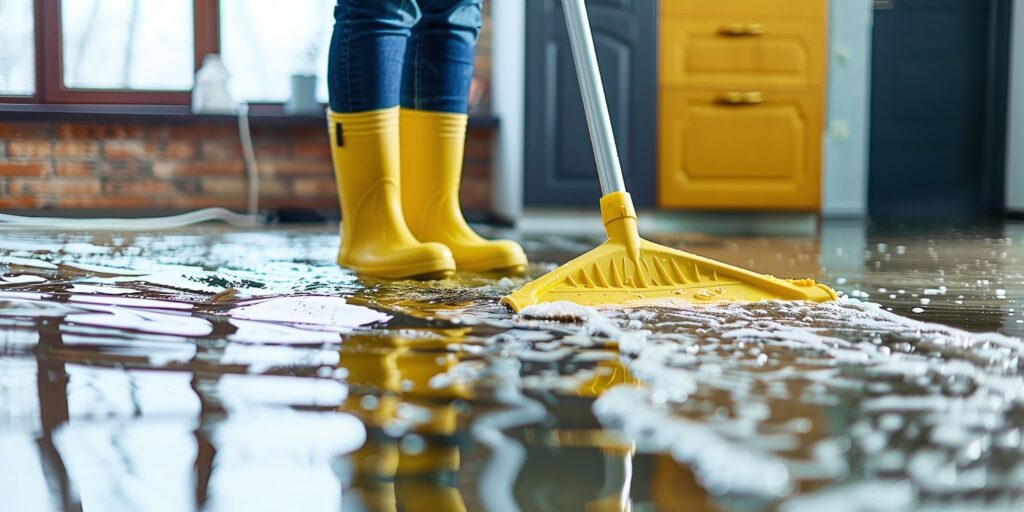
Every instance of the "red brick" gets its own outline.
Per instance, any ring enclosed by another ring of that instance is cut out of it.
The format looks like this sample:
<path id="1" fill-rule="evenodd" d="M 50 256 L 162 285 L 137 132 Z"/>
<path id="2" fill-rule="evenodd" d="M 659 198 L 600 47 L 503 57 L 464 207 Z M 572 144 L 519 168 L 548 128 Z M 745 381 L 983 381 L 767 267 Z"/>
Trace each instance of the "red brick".
<path id="1" fill-rule="evenodd" d="M 54 155 L 59 157 L 78 158 L 89 158 L 99 156 L 99 145 L 97 142 L 75 141 L 57 141 L 54 147 Z"/>
<path id="2" fill-rule="evenodd" d="M 326 140 L 327 130 L 326 120 L 321 124 L 305 126 L 279 127 L 255 126 L 251 129 L 255 140 L 267 140 L 288 139 L 300 141 Z"/>
<path id="3" fill-rule="evenodd" d="M 489 160 L 492 158 L 493 148 L 492 140 L 490 138 L 484 139 L 475 139 L 471 138 L 467 140 L 465 151 L 465 155 L 466 159 L 472 159 Z"/>
<path id="4" fill-rule="evenodd" d="M 189 124 L 187 125 L 173 125 L 167 127 L 166 134 L 169 140 L 189 139 L 192 140 L 211 140 L 215 139 L 238 140 L 238 134 L 237 127 L 233 124 L 203 124 L 199 125 Z"/>
<path id="5" fill-rule="evenodd" d="M 116 177 L 139 177 L 148 175 L 147 167 L 148 163 L 144 162 L 129 160 L 101 160 L 97 166 L 97 175 Z"/>
<path id="6" fill-rule="evenodd" d="M 50 128 L 48 124 L 44 123 L 20 122 L 0 122 L 0 139 L 6 140 L 13 139 L 49 139 L 50 135 Z"/>
<path id="7" fill-rule="evenodd" d="M 286 142 L 276 141 L 271 142 L 265 141 L 256 141 L 254 144 L 254 150 L 257 160 L 279 158 L 291 158 L 291 144 Z"/>
<path id="8" fill-rule="evenodd" d="M 243 158 L 242 148 L 240 143 L 235 141 L 214 140 L 200 142 L 201 158 L 213 160 L 220 160 L 239 159 Z M 273 158 L 285 158 L 289 157 L 291 153 L 289 144 L 283 142 L 273 141 L 254 141 L 254 147 L 255 155 L 258 160 Z"/>
<path id="9" fill-rule="evenodd" d="M 98 139 L 105 138 L 106 132 L 106 126 L 94 124 L 61 123 L 56 125 L 55 130 L 55 137 L 59 139 Z"/>
<path id="10" fill-rule="evenodd" d="M 0 161 L 0 176 L 42 176 L 49 173 L 52 164 L 48 161 L 36 161 L 6 162 Z"/>
<path id="11" fill-rule="evenodd" d="M 144 138 L 146 134 L 145 126 L 139 125 L 105 124 L 85 123 L 61 123 L 55 126 L 55 138 L 65 140 L 88 140 L 111 139 L 135 139 Z"/>
<path id="12" fill-rule="evenodd" d="M 220 207 L 242 211 L 246 209 L 247 205 L 247 199 L 241 196 L 233 197 L 184 196 L 175 196 L 157 198 L 154 202 L 154 206 L 158 206 L 189 209 L 195 209 L 213 207 Z"/>
<path id="13" fill-rule="evenodd" d="M 239 196 L 248 194 L 248 181 L 243 178 L 203 178 L 201 182 L 201 194 L 208 196 Z M 261 198 L 272 197 L 289 197 L 293 195 L 290 180 L 262 178 L 259 185 L 259 194 Z"/>
<path id="14" fill-rule="evenodd" d="M 67 197 L 61 196 L 56 198 L 56 207 L 68 209 L 142 209 L 154 207 L 152 198 L 142 197 L 111 197 L 103 196 Z"/>
<path id="15" fill-rule="evenodd" d="M 331 159 L 331 150 L 328 142 L 325 137 L 324 140 L 310 141 L 302 141 L 293 143 L 292 148 L 294 158 L 310 158 Z"/>
<path id="16" fill-rule="evenodd" d="M 169 126 L 151 126 L 147 131 L 147 140 L 160 141 L 166 140 L 169 138 L 170 128 Z"/>
<path id="17" fill-rule="evenodd" d="M 241 161 L 205 162 L 179 162 L 162 161 L 153 163 L 153 173 L 156 177 L 165 179 L 176 177 L 232 176 L 239 176 L 244 174 L 244 167 Z"/>
<path id="18" fill-rule="evenodd" d="M 13 140 L 7 143 L 7 151 L 9 156 L 14 157 L 27 157 L 32 158 L 49 157 L 53 155 L 53 145 L 51 141 L 47 140 Z"/>
<path id="19" fill-rule="evenodd" d="M 325 197 L 315 198 L 293 197 L 289 198 L 281 197 L 277 197 L 265 198 L 261 197 L 259 204 L 260 209 L 295 209 L 312 210 L 330 213 L 336 215 L 339 209 L 339 204 L 336 197 Z"/>
<path id="20" fill-rule="evenodd" d="M 122 139 L 136 139 L 145 138 L 147 130 L 145 126 L 141 125 L 116 125 L 108 125 L 107 138 Z"/>
<path id="21" fill-rule="evenodd" d="M 464 210 L 487 210 L 490 206 L 490 185 L 487 180 L 475 179 L 463 179 L 460 191 L 460 203 Z"/>
<path id="22" fill-rule="evenodd" d="M 201 190 L 203 195 L 212 196 L 239 196 L 247 194 L 247 184 L 245 178 L 205 178 L 201 180 Z"/>
<path id="23" fill-rule="evenodd" d="M 103 182 L 103 192 L 104 196 L 138 196 L 145 197 L 157 195 L 164 195 L 177 194 L 180 192 L 178 187 L 172 182 L 153 179 L 110 179 Z"/>
<path id="24" fill-rule="evenodd" d="M 98 195 L 101 190 L 99 178 L 88 178 L 86 179 L 63 179 L 59 180 L 53 179 L 46 180 L 34 179 L 14 179 L 9 182 L 9 189 L 11 194 L 24 196 L 37 195 L 65 194 L 76 195 Z"/>
<path id="25" fill-rule="evenodd" d="M 283 161 L 259 162 L 260 173 L 266 176 L 328 176 L 332 175 L 333 171 L 331 163 L 327 161 L 311 160 L 298 161 L 297 159 L 290 161 Z"/>
<path id="26" fill-rule="evenodd" d="M 333 197 L 337 195 L 337 188 L 334 179 L 330 178 L 296 178 L 293 184 L 293 190 L 295 195 L 302 197 L 320 197 L 329 196 Z"/>
<path id="27" fill-rule="evenodd" d="M 20 197 L 0 196 L 0 210 L 34 209 L 46 206 L 46 201 L 39 198 L 31 197 Z"/>
<path id="28" fill-rule="evenodd" d="M 261 199 L 272 197 L 294 197 L 292 182 L 288 179 L 262 178 L 260 181 L 259 190 Z"/>
<path id="29" fill-rule="evenodd" d="M 157 144 L 151 141 L 133 140 L 109 140 L 105 142 L 103 152 L 105 158 L 114 159 L 138 159 L 156 155 L 157 151 Z"/>
<path id="30" fill-rule="evenodd" d="M 241 147 L 238 142 L 215 140 L 205 140 L 200 142 L 200 150 L 201 158 L 211 160 L 237 160 L 241 158 Z"/>
<path id="31" fill-rule="evenodd" d="M 56 175 L 62 177 L 87 177 L 99 175 L 99 170 L 94 163 L 75 161 L 59 161 L 55 163 Z"/>
<path id="32" fill-rule="evenodd" d="M 489 179 L 491 175 L 491 169 L 490 162 L 469 161 L 465 161 L 463 167 L 463 177 L 469 177 Z"/>
<path id="33" fill-rule="evenodd" d="M 174 140 L 167 142 L 160 154 L 162 158 L 178 160 L 187 160 L 195 158 L 197 151 L 195 142 L 182 140 Z"/>

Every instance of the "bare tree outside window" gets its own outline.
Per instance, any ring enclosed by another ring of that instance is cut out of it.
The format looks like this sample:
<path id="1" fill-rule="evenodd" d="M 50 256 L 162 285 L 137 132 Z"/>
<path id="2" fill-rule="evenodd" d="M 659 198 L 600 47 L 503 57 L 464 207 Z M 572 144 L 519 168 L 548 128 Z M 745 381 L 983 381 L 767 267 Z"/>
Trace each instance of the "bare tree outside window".
<path id="1" fill-rule="evenodd" d="M 61 30 L 63 46 L 63 83 L 70 89 L 152 90 L 190 90 L 194 79 L 193 1 L 189 0 L 63 0 L 61 4 Z M 0 0 L 1 5 L 9 0 Z"/>
<path id="2" fill-rule="evenodd" d="M 33 0 L 0 0 L 0 95 L 23 96 L 31 96 L 35 91 L 35 54 Z"/>

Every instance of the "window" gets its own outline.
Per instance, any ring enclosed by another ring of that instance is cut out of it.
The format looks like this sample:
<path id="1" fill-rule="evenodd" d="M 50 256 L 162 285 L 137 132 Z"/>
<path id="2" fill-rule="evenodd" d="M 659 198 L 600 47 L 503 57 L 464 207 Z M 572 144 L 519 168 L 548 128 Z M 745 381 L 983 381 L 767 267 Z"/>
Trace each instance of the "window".
<path id="1" fill-rule="evenodd" d="M 137 104 L 189 105 L 197 66 L 208 53 L 219 53 L 231 76 L 230 86 L 233 99 L 251 102 L 281 103 L 291 97 L 293 76 L 315 77 L 317 101 L 327 103 L 326 74 L 329 44 L 333 29 L 335 0 L 0 0 L 0 103 Z M 483 90 L 476 82 L 471 97 L 478 98 Z M 486 65 L 477 70 L 485 74 Z"/>
<path id="2" fill-rule="evenodd" d="M 220 0 L 220 43 L 222 58 L 231 75 L 231 92 L 234 99 L 256 102 L 283 102 L 291 96 L 291 75 L 315 76 L 317 80 L 317 100 L 327 102 L 326 72 L 328 48 L 334 20 L 332 10 L 337 0 L 294 0 L 288 3 L 277 0 Z"/>
<path id="3" fill-rule="evenodd" d="M 0 0 L 0 95 L 32 97 L 35 93 L 35 38 L 34 29 L 33 0 Z"/>
<path id="4" fill-rule="evenodd" d="M 60 4 L 62 85 L 68 89 L 147 90 L 187 91 L 192 88 L 194 77 L 194 41 L 192 0 L 62 0 Z"/>

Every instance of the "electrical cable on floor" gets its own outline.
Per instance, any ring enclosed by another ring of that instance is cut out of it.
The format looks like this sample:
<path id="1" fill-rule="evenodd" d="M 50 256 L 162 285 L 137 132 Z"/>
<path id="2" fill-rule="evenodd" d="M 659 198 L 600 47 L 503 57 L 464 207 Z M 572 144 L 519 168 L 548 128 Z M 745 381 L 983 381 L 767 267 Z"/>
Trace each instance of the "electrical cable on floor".
<path id="1" fill-rule="evenodd" d="M 219 208 L 208 208 L 171 216 L 143 218 L 72 218 L 24 216 L 0 214 L 0 227 L 39 228 L 70 230 L 120 230 L 135 231 L 165 229 L 171 229 L 211 221 L 221 221 L 233 226 L 244 227 L 254 227 L 265 223 L 262 217 L 236 213 L 226 209 Z"/>
<path id="2" fill-rule="evenodd" d="M 106 230 L 139 231 L 177 228 L 210 221 L 221 221 L 236 227 L 255 227 L 265 224 L 265 218 L 258 214 L 259 188 L 259 175 L 250 128 L 247 103 L 240 103 L 238 107 L 238 121 L 239 135 L 247 178 L 247 204 L 248 214 L 239 214 L 224 208 L 208 208 L 171 216 L 142 218 L 75 218 L 0 214 L 0 228 L 32 228 L 74 230 Z"/>

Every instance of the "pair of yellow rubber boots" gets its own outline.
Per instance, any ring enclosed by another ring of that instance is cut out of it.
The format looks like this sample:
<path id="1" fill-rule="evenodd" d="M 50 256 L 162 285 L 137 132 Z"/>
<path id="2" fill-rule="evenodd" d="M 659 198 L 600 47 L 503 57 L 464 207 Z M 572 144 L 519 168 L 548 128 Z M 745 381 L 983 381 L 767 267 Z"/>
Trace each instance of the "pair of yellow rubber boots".
<path id="1" fill-rule="evenodd" d="M 456 271 L 522 273 L 526 266 L 526 257 L 519 244 L 506 240 L 488 241 L 476 234 L 464 220 L 458 199 L 468 117 L 463 114 L 429 112 L 395 108 L 355 113 L 328 112 L 329 135 L 342 213 L 342 239 L 337 262 L 362 274 L 390 279 L 417 278 L 425 279 L 446 277 Z"/>

